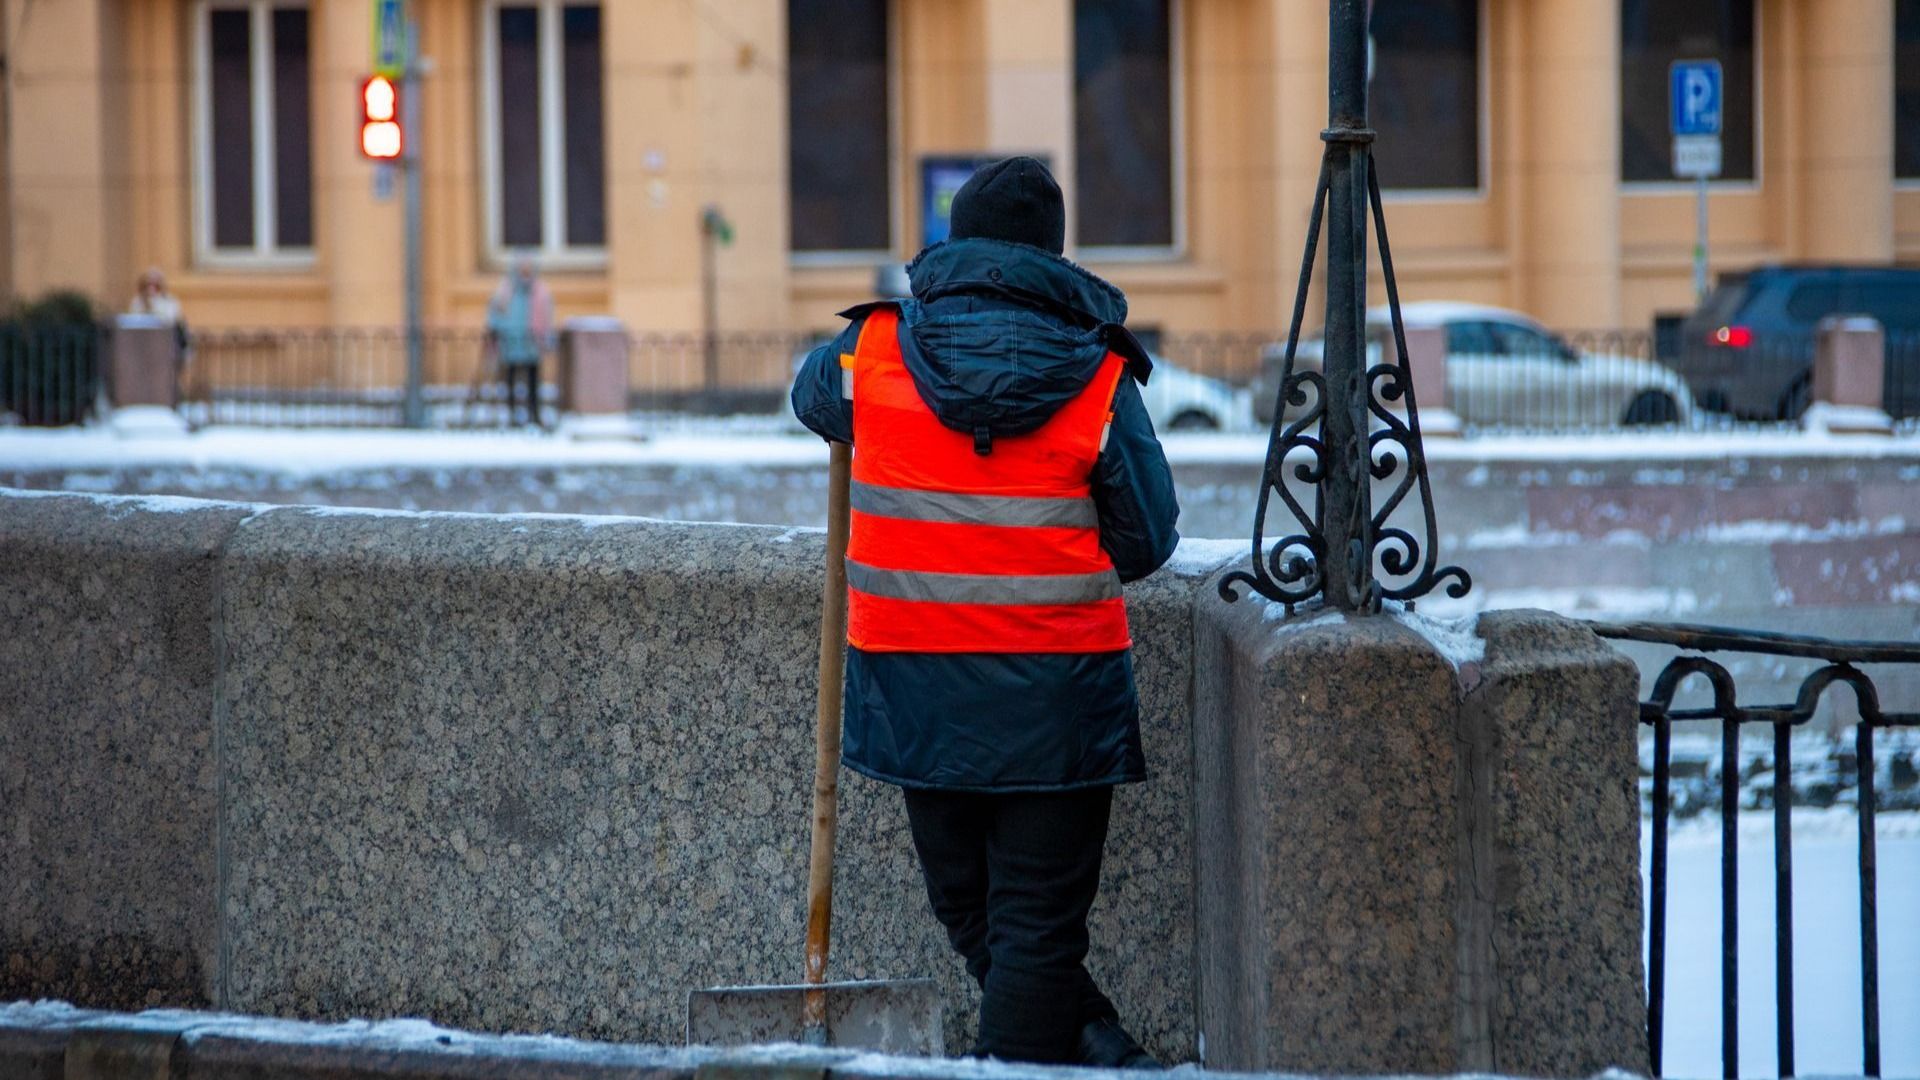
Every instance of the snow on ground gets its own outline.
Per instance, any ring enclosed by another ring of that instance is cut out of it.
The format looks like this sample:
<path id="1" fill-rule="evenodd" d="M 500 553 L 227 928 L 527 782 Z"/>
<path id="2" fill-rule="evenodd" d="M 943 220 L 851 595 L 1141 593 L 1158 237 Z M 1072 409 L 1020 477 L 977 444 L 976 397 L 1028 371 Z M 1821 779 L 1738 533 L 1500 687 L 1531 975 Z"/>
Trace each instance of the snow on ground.
<path id="1" fill-rule="evenodd" d="M 244 469 L 297 475 L 384 468 L 635 465 L 658 464 L 784 465 L 826 464 L 827 452 L 821 440 L 810 436 L 715 434 L 667 434 L 643 441 L 577 440 L 524 431 L 474 433 L 388 429 L 279 429 L 216 427 L 182 436 L 124 438 L 100 427 L 36 431 L 0 429 L 0 468 L 29 470 L 154 465 Z"/>
<path id="2" fill-rule="evenodd" d="M 1431 461 L 1521 460 L 1553 464 L 1575 461 L 1612 461 L 1637 459 L 1689 461 L 1785 457 L 1920 458 L 1920 433 L 1907 429 L 1893 435 L 1840 435 L 1776 427 L 1714 431 L 1628 431 L 1585 433 L 1524 433 L 1482 434 L 1461 438 L 1423 440 L 1425 455 Z M 1231 435 L 1168 433 L 1161 436 L 1170 460 L 1177 464 L 1260 461 L 1267 451 L 1267 433 Z"/>
<path id="3" fill-rule="evenodd" d="M 1862 1059 L 1857 819 L 1851 809 L 1793 811 L 1795 1064 L 1798 1075 L 1860 1075 Z M 1717 816 L 1704 816 L 1672 827 L 1669 872 L 1664 1075 L 1684 1077 L 1721 1076 L 1720 973 L 1720 824 Z M 1913 914 L 1920 899 L 1920 813 L 1887 813 L 1877 817 L 1878 923 L 1883 1076 L 1920 1076 L 1920 919 Z M 1742 813 L 1738 829 L 1739 1052 L 1742 1077 L 1776 1077 L 1775 928 L 1772 815 L 1766 811 Z M 1642 829 L 1643 898 L 1650 861 L 1650 831 Z"/>
<path id="4" fill-rule="evenodd" d="M 120 433 L 108 425 L 49 430 L 0 427 L 0 468 L 43 469 L 147 465 L 244 468 L 300 475 L 395 466 L 569 466 L 645 464 L 804 465 L 825 463 L 826 451 L 812 435 L 772 432 L 720 418 L 707 423 L 679 422 L 646 439 L 577 439 L 530 431 L 412 431 L 399 429 L 210 427 L 187 435 Z M 1425 452 L 1434 461 L 1520 460 L 1547 463 L 1632 459 L 1695 460 L 1793 456 L 1920 459 L 1920 435 L 1848 436 L 1778 430 L 1575 435 L 1494 435 L 1429 441 Z M 1266 454 L 1266 435 L 1177 434 L 1162 437 L 1170 459 L 1177 464 L 1261 462 Z"/>

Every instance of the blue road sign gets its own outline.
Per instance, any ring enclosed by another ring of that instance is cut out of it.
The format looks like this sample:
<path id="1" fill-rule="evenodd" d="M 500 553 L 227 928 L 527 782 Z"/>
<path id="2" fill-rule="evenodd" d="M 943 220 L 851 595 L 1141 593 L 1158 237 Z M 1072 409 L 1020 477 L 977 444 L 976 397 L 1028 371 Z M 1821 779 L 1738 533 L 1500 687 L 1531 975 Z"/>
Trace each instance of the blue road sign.
<path id="1" fill-rule="evenodd" d="M 391 79 L 400 79 L 405 75 L 406 53 L 406 13 L 404 0 L 373 0 L 373 72 Z"/>
<path id="2" fill-rule="evenodd" d="M 1672 63 L 1670 70 L 1671 133 L 1676 136 L 1718 136 L 1722 129 L 1723 80 L 1721 63 L 1716 60 L 1683 60 Z"/>
<path id="3" fill-rule="evenodd" d="M 945 240 L 949 236 L 952 199 L 977 169 L 1007 156 L 1002 154 L 925 155 L 920 160 L 922 244 L 929 245 Z M 1034 155 L 1044 164 L 1050 164 L 1048 154 Z"/>

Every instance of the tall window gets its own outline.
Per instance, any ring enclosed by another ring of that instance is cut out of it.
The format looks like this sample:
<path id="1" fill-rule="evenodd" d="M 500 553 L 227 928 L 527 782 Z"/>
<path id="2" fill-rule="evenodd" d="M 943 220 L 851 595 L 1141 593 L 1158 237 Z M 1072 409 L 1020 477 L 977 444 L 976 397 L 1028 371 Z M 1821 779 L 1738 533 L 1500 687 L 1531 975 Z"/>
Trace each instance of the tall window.
<path id="1" fill-rule="evenodd" d="M 1401 189 L 1477 189 L 1480 182 L 1479 0 L 1384 0 L 1375 4 L 1371 18 L 1370 121 L 1380 136 L 1376 150 L 1384 186 Z"/>
<path id="2" fill-rule="evenodd" d="M 603 124 L 603 80 L 600 5 L 540 0 L 536 3 L 491 3 L 484 9 L 485 73 L 483 84 L 489 246 L 496 256 L 519 250 L 554 259 L 579 254 L 597 258 L 604 247 L 606 229 Z"/>
<path id="3" fill-rule="evenodd" d="M 1895 91 L 1895 176 L 1903 180 L 1920 180 L 1920 0 L 1897 0 L 1894 67 Z"/>
<path id="4" fill-rule="evenodd" d="M 1755 0 L 1621 0 L 1622 179 L 1629 182 L 1673 180 L 1668 74 L 1674 60 L 1718 59 L 1722 66 L 1724 84 L 1721 180 L 1753 180 L 1755 174 Z"/>
<path id="5" fill-rule="evenodd" d="M 1175 244 L 1174 0 L 1074 0 L 1074 70 L 1075 186 L 1078 244 L 1089 247 L 1169 247 Z"/>
<path id="6" fill-rule="evenodd" d="M 309 13 L 304 5 L 258 0 L 209 0 L 196 9 L 196 246 L 202 259 L 269 259 L 279 256 L 308 257 L 313 246 L 310 100 Z"/>
<path id="7" fill-rule="evenodd" d="M 797 253 L 885 251 L 891 244 L 890 111 L 888 65 L 888 0 L 788 0 L 789 162 L 791 249 Z"/>

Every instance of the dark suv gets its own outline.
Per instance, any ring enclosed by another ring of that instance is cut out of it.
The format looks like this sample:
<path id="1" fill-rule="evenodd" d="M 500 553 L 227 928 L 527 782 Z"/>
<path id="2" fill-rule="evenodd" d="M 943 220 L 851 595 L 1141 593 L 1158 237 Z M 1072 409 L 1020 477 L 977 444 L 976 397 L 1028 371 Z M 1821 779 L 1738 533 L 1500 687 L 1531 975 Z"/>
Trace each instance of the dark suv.
<path id="1" fill-rule="evenodd" d="M 1887 337 L 1884 404 L 1893 417 L 1920 415 L 1920 269 L 1834 266 L 1777 266 L 1723 275 L 1703 305 L 1680 325 L 1676 354 L 1667 362 L 1684 377 L 1702 407 L 1751 419 L 1796 419 L 1809 404 L 1815 329 L 1824 317 L 1843 314 L 1868 314 L 1883 324 Z"/>

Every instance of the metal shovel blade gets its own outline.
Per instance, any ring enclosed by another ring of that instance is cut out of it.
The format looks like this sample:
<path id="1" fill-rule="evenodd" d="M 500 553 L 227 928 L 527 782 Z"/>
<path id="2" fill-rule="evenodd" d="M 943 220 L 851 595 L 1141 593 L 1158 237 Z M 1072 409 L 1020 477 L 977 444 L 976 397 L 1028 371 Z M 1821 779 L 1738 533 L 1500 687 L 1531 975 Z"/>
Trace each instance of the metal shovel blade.
<path id="1" fill-rule="evenodd" d="M 803 1018 L 805 997 L 810 989 L 826 994 L 826 1045 L 894 1054 L 932 1057 L 944 1054 L 942 997 L 933 979 L 906 979 L 824 983 L 816 987 L 797 985 L 719 988 L 693 991 L 689 997 L 686 1034 L 688 1045 L 747 1045 L 808 1041 Z"/>

